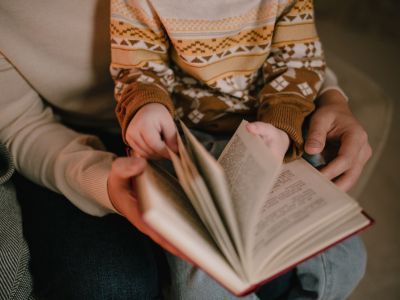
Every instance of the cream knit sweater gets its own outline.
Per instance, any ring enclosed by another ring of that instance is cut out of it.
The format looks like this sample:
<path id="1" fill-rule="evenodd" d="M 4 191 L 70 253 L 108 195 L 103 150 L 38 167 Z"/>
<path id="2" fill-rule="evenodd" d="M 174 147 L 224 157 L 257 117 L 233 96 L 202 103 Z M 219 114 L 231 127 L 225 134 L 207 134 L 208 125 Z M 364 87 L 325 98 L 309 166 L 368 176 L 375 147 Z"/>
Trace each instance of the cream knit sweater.
<path id="1" fill-rule="evenodd" d="M 106 182 L 114 155 L 105 151 L 103 146 L 97 137 L 80 134 L 68 128 L 65 124 L 94 127 L 100 130 L 110 130 L 118 127 L 114 114 L 113 84 L 108 71 L 110 62 L 109 25 L 109 1 L 91 0 L 79 1 L 75 0 L 61 1 L 37 0 L 27 1 L 0 1 L 0 140 L 6 144 L 12 154 L 17 170 L 36 183 L 63 194 L 80 209 L 90 214 L 100 216 L 113 211 L 107 192 Z M 328 76 L 324 90 L 337 87 L 334 76 Z"/>

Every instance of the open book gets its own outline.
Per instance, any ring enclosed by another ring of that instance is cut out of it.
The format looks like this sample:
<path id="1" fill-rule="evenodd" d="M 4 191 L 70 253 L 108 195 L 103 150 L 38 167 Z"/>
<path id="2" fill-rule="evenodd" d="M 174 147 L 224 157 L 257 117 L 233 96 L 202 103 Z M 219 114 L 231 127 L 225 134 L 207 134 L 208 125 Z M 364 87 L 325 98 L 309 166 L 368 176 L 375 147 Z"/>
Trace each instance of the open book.
<path id="1" fill-rule="evenodd" d="M 372 223 L 371 219 L 363 213 L 358 203 L 336 187 L 305 161 L 301 159 L 282 165 L 273 155 L 260 138 L 249 133 L 243 121 L 217 161 L 211 156 L 186 127 L 182 124 L 184 142 L 178 137 L 179 155 L 170 152 L 177 178 L 151 165 L 137 178 L 136 185 L 144 221 L 191 260 L 195 264 L 233 293 L 239 296 L 249 293 L 258 286 L 278 276 L 303 261 L 367 227 Z"/>

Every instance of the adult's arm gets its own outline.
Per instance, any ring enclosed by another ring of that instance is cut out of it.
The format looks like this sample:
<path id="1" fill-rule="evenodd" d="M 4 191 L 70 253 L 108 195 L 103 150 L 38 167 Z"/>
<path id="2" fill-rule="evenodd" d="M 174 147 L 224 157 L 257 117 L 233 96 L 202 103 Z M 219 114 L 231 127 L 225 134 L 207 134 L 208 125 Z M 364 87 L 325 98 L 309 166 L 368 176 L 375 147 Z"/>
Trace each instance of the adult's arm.
<path id="1" fill-rule="evenodd" d="M 336 77 L 332 71 L 328 70 L 326 79 L 320 93 L 316 111 L 312 115 L 310 123 L 309 132 L 305 144 L 305 151 L 309 154 L 319 154 L 329 147 L 330 142 L 339 146 L 335 158 L 320 170 L 325 175 L 344 191 L 348 191 L 358 180 L 366 163 L 372 155 L 372 150 L 368 142 L 368 137 L 366 132 L 352 113 L 348 104 L 348 98 L 338 86 Z"/>
<path id="2" fill-rule="evenodd" d="M 114 210 L 107 193 L 107 181 L 114 155 L 105 151 L 101 142 L 94 136 L 80 134 L 66 127 L 58 122 L 53 114 L 52 109 L 45 104 L 37 93 L 5 57 L 0 55 L 0 88 L 1 92 L 0 99 L 0 139 L 7 147 L 13 156 L 16 169 L 25 176 L 34 182 L 64 195 L 76 206 L 87 213 L 94 215 L 101 216 Z"/>
<path id="3" fill-rule="evenodd" d="M 328 67 L 327 67 L 325 71 L 325 79 L 318 94 L 319 97 L 325 93 L 329 91 L 335 91 L 341 94 L 341 98 L 347 102 L 349 101 L 349 99 L 344 91 L 340 88 L 337 77 L 333 70 Z"/>

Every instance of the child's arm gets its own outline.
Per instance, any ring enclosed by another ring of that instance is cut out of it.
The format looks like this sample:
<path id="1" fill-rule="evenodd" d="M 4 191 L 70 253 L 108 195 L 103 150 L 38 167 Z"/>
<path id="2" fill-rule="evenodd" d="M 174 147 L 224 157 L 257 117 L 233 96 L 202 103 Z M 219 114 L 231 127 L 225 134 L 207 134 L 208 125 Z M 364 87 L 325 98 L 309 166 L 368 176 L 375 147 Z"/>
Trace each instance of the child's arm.
<path id="1" fill-rule="evenodd" d="M 156 13 L 147 1 L 122 1 L 112 0 L 111 5 L 111 25 L 110 23 L 112 61 L 110 71 L 115 82 L 116 114 L 122 129 L 123 140 L 142 156 L 154 158 L 166 155 L 165 142 L 174 150 L 174 138 L 176 131 L 172 117 L 174 109 L 172 100 L 170 96 L 174 83 L 174 75 L 168 64 L 168 40 Z"/>
<path id="2" fill-rule="evenodd" d="M 314 110 L 314 101 L 323 81 L 325 64 L 321 45 L 315 29 L 312 0 L 293 1 L 293 5 L 285 12 L 281 16 L 275 27 L 271 54 L 264 64 L 264 71 L 266 84 L 259 94 L 260 103 L 257 120 L 269 123 L 284 131 L 289 135 L 291 142 L 289 149 L 286 155 L 286 160 L 291 160 L 301 156 L 303 149 L 302 125 L 305 117 Z"/>

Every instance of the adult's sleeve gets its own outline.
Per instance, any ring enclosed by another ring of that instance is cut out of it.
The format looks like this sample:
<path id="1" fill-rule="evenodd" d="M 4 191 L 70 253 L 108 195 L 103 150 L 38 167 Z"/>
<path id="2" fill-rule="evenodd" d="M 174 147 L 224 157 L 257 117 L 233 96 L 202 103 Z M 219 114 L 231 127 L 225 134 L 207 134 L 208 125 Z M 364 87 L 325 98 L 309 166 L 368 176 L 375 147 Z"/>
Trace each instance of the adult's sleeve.
<path id="1" fill-rule="evenodd" d="M 107 189 L 107 180 L 114 155 L 105 151 L 103 146 L 99 139 L 93 136 L 80 134 L 66 127 L 58 122 L 53 114 L 52 109 L 45 104 L 38 94 L 10 63 L 6 58 L 0 55 L 0 88 L 1 92 L 0 99 L 0 141 L 6 145 L 12 155 L 16 169 L 22 174 L 34 182 L 62 194 L 81 210 L 92 215 L 99 216 L 115 211 L 109 199 Z"/>
<path id="2" fill-rule="evenodd" d="M 350 101 L 349 100 L 348 96 L 346 94 L 339 85 L 337 77 L 333 70 L 328 67 L 327 69 L 326 67 L 326 74 L 325 79 L 321 88 L 319 92 L 318 91 L 318 96 L 320 96 L 324 93 L 331 90 L 334 90 L 338 92 L 342 95 L 346 102 Z"/>
<path id="3" fill-rule="evenodd" d="M 160 20 L 148 0 L 134 0 L 130 1 L 120 0 L 111 0 L 111 20 L 110 25 L 112 62 L 110 68 L 111 74 L 115 82 L 116 114 L 122 129 L 124 142 L 127 127 L 135 114 L 141 107 L 149 103 L 159 103 L 165 105 L 171 114 L 174 114 L 173 102 L 170 95 L 174 85 L 174 74 L 168 63 L 168 54 L 169 42 Z"/>
<path id="4" fill-rule="evenodd" d="M 325 65 L 322 48 L 315 28 L 313 4 L 312 0 L 299 1 L 295 0 L 283 10 L 279 17 L 273 34 L 271 54 L 264 64 L 264 73 L 266 83 L 259 96 L 258 120 L 270 123 L 286 132 L 291 140 L 291 145 L 285 157 L 286 161 L 302 156 L 303 148 L 302 125 L 306 116 L 314 110 L 314 101 L 323 82 Z"/>

